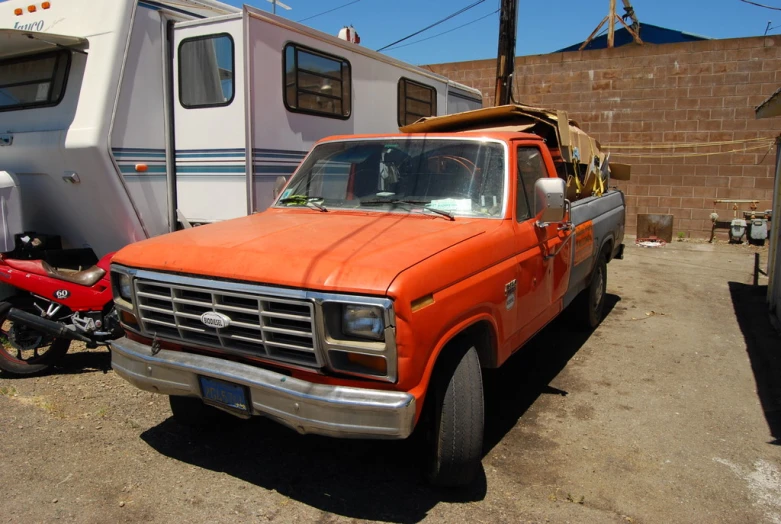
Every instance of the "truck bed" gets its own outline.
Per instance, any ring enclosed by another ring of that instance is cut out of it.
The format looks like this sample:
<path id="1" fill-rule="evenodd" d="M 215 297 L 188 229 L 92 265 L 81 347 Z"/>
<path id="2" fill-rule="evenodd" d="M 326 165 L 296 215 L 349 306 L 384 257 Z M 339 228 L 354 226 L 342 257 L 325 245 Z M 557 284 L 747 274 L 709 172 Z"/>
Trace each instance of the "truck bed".
<path id="1" fill-rule="evenodd" d="M 568 289 L 563 300 L 563 307 L 567 306 L 588 284 L 591 273 L 598 256 L 602 253 L 606 245 L 610 243 L 608 262 L 619 253 L 624 235 L 625 211 L 624 194 L 617 190 L 610 190 L 599 196 L 592 196 L 572 203 L 571 212 L 572 221 L 575 228 L 573 232 L 576 236 L 572 251 L 572 267 Z M 588 243 L 589 229 L 593 239 L 591 251 L 588 253 Z"/>

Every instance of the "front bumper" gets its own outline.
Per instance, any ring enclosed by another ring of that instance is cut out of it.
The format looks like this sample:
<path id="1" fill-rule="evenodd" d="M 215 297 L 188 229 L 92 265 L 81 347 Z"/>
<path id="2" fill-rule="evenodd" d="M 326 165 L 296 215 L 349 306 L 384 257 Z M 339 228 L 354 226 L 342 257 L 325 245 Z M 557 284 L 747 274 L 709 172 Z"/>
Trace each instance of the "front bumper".
<path id="1" fill-rule="evenodd" d="M 198 376 L 210 377 L 246 386 L 249 390 L 252 414 L 266 416 L 292 428 L 299 432 L 346 438 L 400 439 L 408 437 L 413 430 L 416 408 L 415 397 L 409 393 L 320 384 L 316 384 L 257 367 L 213 357 L 163 349 L 153 356 L 150 346 L 125 338 L 111 342 L 112 366 L 116 373 L 140 389 L 168 395 L 202 397 Z"/>

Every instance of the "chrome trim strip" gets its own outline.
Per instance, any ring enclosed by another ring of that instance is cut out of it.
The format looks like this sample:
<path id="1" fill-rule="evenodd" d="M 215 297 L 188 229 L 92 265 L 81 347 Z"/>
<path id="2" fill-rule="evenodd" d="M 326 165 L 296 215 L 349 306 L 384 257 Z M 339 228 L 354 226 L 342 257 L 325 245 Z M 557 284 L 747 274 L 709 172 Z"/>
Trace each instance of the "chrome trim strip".
<path id="1" fill-rule="evenodd" d="M 112 366 L 117 374 L 142 390 L 171 395 L 202 397 L 198 377 L 206 376 L 246 386 L 249 390 L 253 414 L 267 416 L 301 433 L 310 433 L 345 438 L 403 439 L 409 436 L 413 431 L 416 409 L 416 399 L 410 393 L 311 383 L 268 370 L 219 358 L 163 349 L 153 356 L 151 347 L 125 338 L 111 342 Z"/>
<path id="2" fill-rule="evenodd" d="M 208 276 L 199 277 L 139 269 L 112 263 L 111 270 L 128 274 L 135 278 L 177 285 L 200 287 L 216 290 L 263 295 L 268 295 L 279 298 L 336 302 L 341 302 L 360 305 L 373 305 L 391 309 L 393 302 L 389 298 L 320 292 L 271 286 L 246 282 L 213 279 Z"/>

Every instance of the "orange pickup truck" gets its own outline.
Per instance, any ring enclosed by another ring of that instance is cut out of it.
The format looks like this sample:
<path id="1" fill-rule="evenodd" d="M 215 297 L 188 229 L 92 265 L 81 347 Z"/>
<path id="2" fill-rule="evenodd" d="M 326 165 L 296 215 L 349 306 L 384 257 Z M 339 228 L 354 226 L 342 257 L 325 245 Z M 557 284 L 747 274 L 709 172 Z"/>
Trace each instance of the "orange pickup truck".
<path id="1" fill-rule="evenodd" d="M 332 137 L 319 141 L 286 184 L 272 207 L 260 214 L 184 230 L 130 245 L 115 255 L 111 269 L 116 303 L 126 335 L 112 344 L 112 364 L 117 373 L 141 389 L 169 395 L 173 416 L 184 423 L 207 424 L 221 410 L 242 417 L 268 416 L 298 431 L 338 437 L 404 439 L 422 425 L 430 448 L 427 472 L 432 483 L 448 486 L 469 484 L 480 466 L 484 423 L 482 368 L 497 368 L 573 301 L 586 326 L 597 326 L 603 313 L 608 261 L 621 254 L 625 215 L 623 194 L 615 189 L 570 204 L 546 143 L 537 135 L 508 131 L 468 132 Z"/>

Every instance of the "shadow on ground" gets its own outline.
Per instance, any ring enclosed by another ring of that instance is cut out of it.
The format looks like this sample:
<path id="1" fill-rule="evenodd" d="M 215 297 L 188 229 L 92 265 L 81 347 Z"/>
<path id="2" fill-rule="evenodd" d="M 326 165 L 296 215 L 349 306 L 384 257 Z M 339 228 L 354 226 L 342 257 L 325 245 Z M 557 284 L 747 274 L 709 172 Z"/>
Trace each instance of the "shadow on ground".
<path id="1" fill-rule="evenodd" d="M 419 435 L 404 441 L 339 440 L 315 436 L 302 436 L 269 420 L 258 418 L 248 421 L 231 419 L 209 431 L 184 428 L 171 418 L 141 434 L 141 438 L 159 452 L 169 457 L 209 470 L 223 472 L 247 482 L 281 494 L 318 509 L 350 518 L 398 522 L 419 522 L 440 502 L 467 502 L 483 500 L 487 489 L 484 471 L 472 486 L 462 491 L 437 490 L 427 485 L 421 473 L 422 455 Z M 489 452 L 518 421 L 542 393 L 567 394 L 548 385 L 585 343 L 592 333 L 570 331 L 564 315 L 540 333 L 501 368 L 486 373 L 486 430 L 485 453 Z M 620 299 L 614 295 L 607 295 L 606 312 L 610 311 Z"/>
<path id="2" fill-rule="evenodd" d="M 746 347 L 756 381 L 757 391 L 774 444 L 781 445 L 781 338 L 770 322 L 767 300 L 767 286 L 753 286 L 736 282 L 729 282 L 729 288 L 737 320 L 745 340 Z"/>

